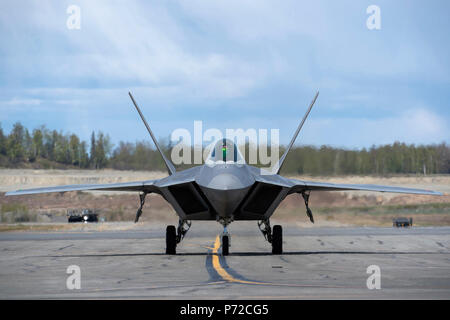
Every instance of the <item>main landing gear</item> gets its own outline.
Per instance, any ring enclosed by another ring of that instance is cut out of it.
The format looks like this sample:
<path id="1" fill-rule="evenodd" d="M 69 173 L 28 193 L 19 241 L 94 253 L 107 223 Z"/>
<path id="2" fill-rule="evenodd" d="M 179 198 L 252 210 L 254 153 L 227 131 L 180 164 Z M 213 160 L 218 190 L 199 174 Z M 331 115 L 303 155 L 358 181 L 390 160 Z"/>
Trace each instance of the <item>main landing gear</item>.
<path id="1" fill-rule="evenodd" d="M 183 239 L 190 228 L 191 226 L 191 221 L 185 220 L 181 220 L 180 218 L 179 223 L 177 230 L 174 225 L 171 225 L 167 226 L 166 231 L 166 254 L 176 254 L 176 247 L 179 242 Z"/>
<path id="2" fill-rule="evenodd" d="M 271 228 L 269 219 L 265 219 L 267 220 L 262 220 L 258 222 L 258 226 L 263 235 L 268 242 L 272 244 L 272 253 L 275 254 L 282 254 L 283 252 L 283 245 L 282 226 L 280 225 L 276 225 L 272 228 Z"/>

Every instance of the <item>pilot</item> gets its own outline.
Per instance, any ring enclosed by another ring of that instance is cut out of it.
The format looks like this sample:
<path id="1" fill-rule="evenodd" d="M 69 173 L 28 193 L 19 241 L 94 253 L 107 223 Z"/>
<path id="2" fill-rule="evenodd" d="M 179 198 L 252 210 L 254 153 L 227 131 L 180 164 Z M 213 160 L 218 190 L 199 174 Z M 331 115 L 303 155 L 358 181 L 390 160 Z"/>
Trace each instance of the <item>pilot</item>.
<path id="1" fill-rule="evenodd" d="M 223 161 L 226 161 L 227 160 L 226 155 L 227 157 L 227 146 L 225 142 L 222 146 L 222 155 Z"/>

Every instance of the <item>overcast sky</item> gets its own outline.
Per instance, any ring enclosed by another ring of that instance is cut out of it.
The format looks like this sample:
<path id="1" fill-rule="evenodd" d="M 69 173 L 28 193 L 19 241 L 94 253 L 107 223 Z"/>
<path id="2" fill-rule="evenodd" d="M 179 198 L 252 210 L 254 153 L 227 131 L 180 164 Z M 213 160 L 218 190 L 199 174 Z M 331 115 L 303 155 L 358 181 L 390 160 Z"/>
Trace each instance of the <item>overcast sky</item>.
<path id="1" fill-rule="evenodd" d="M 358 148 L 400 141 L 414 144 L 450 142 L 450 40 L 449 1 L 382 1 L 378 0 L 364 1 L 247 1 L 243 0 L 151 1 L 0 1 L 0 121 L 4 130 L 9 132 L 15 122 L 20 121 L 30 129 L 45 124 L 48 128 L 77 133 L 86 141 L 93 130 L 108 133 L 114 142 L 148 139 L 147 134 L 126 92 L 131 90 L 157 137 L 167 137 L 176 128 L 193 129 L 193 120 L 203 120 L 204 128 L 280 129 L 281 143 L 287 143 L 317 90 L 320 94 L 315 106 L 298 139 L 298 144 L 328 145 Z M 369 30 L 366 25 L 368 5 L 377 4 L 381 10 L 381 30 Z M 71 4 L 81 8 L 81 29 L 68 29 L 66 23 L 70 15 L 66 11 Z"/>

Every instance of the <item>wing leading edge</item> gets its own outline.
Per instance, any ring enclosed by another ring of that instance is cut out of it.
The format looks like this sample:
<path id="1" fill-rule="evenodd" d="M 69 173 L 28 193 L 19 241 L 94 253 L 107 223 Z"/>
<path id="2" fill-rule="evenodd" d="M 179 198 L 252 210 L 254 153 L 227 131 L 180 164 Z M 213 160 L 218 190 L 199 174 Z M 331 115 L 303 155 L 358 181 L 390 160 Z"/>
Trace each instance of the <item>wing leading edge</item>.
<path id="1" fill-rule="evenodd" d="M 140 191 L 148 193 L 153 192 L 159 192 L 158 188 L 154 184 L 157 180 L 144 180 L 146 181 L 127 182 L 123 183 L 103 184 L 88 184 L 66 185 L 59 186 L 28 189 L 12 191 L 6 193 L 5 196 L 11 196 L 32 194 L 36 194 L 58 192 L 81 191 L 97 190 L 98 191 Z"/>
<path id="2" fill-rule="evenodd" d="M 319 182 L 300 180 L 292 179 L 288 179 L 294 184 L 292 187 L 290 193 L 300 193 L 304 191 L 337 191 L 354 190 L 369 191 L 382 192 L 401 193 L 414 194 L 433 195 L 437 195 L 442 196 L 442 193 L 435 191 L 421 189 L 398 187 L 377 185 L 367 184 L 340 184 Z"/>

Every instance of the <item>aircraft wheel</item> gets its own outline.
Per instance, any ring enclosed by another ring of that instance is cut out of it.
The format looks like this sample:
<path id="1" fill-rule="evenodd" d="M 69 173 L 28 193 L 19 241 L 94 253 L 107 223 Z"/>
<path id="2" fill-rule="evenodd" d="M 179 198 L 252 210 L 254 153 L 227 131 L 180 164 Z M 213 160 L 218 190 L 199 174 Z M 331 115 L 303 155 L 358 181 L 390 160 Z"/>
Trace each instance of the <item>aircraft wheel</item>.
<path id="1" fill-rule="evenodd" d="M 282 254 L 283 251 L 282 246 L 283 245 L 282 241 L 282 226 L 280 225 L 274 225 L 272 231 L 272 253 L 275 254 Z"/>
<path id="2" fill-rule="evenodd" d="M 222 237 L 222 255 L 224 256 L 229 255 L 229 236 L 225 235 L 223 236 Z"/>
<path id="3" fill-rule="evenodd" d="M 166 229 L 166 254 L 176 254 L 176 243 L 177 245 L 176 238 L 176 230 L 175 226 L 171 225 L 168 225 Z"/>

